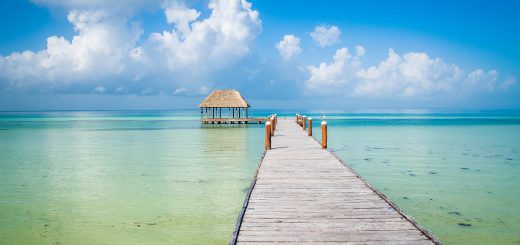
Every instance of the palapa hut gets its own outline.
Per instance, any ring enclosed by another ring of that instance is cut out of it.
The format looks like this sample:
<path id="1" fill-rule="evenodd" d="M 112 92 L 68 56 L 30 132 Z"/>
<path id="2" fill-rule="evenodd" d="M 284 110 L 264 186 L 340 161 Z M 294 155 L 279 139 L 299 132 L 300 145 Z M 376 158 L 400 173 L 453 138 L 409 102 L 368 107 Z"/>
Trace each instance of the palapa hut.
<path id="1" fill-rule="evenodd" d="M 201 110 L 201 121 L 204 123 L 238 123 L 242 122 L 246 123 L 249 121 L 248 116 L 248 109 L 250 106 L 248 102 L 242 97 L 239 91 L 233 89 L 229 90 L 214 90 L 198 105 Z"/>

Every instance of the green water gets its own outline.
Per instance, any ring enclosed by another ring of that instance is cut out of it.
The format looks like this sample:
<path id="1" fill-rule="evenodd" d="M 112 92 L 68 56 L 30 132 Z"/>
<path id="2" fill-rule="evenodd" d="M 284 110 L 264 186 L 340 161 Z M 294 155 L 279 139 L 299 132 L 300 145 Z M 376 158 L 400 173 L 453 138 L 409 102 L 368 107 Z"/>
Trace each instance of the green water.
<path id="1" fill-rule="evenodd" d="M 192 244 L 223 244 L 229 241 L 245 194 L 262 153 L 262 128 L 257 126 L 227 128 L 202 128 L 191 111 L 186 119 L 181 111 L 172 114 L 132 115 L 101 113 L 69 113 L 4 116 L 0 121 L 0 205 L 0 244 Z"/>
<path id="2" fill-rule="evenodd" d="M 122 112 L 74 112 L 0 113 L 0 244 L 224 244 L 229 241 L 244 197 L 263 151 L 263 127 L 256 125 L 225 127 L 203 127 L 198 123 L 198 111 L 164 111 Z M 510 114 L 354 114 L 328 113 L 330 149 L 346 161 L 376 188 L 383 192 L 423 226 L 432 231 L 444 244 L 519 244 L 520 238 L 520 117 Z M 319 115 L 314 114 L 314 135 L 320 138 Z M 268 114 L 264 111 L 251 111 L 252 116 Z"/>

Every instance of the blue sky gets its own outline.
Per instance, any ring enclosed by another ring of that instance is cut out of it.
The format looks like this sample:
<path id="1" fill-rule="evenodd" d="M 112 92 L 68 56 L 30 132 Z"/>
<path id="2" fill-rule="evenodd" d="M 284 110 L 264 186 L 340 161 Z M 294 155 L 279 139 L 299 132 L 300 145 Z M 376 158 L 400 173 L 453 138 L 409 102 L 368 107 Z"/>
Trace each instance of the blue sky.
<path id="1" fill-rule="evenodd" d="M 345 110 L 410 109 L 486 110 L 491 109 L 520 109 L 520 89 L 518 84 L 520 60 L 520 18 L 517 14 L 520 9 L 519 1 L 277 1 L 213 0 L 209 1 L 131 0 L 124 1 L 80 0 L 37 0 L 31 1 L 7 0 L 0 3 L 0 91 L 0 110 L 91 109 L 159 109 L 194 108 L 202 97 L 213 89 L 238 88 L 255 108 L 341 109 Z"/>

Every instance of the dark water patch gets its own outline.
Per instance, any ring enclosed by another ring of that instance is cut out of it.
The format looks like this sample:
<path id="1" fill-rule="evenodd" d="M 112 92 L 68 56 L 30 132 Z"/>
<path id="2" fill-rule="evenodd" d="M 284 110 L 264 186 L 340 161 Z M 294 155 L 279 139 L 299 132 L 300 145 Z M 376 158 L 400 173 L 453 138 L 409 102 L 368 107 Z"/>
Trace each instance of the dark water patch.
<path id="1" fill-rule="evenodd" d="M 365 158 L 362 160 L 366 161 L 370 161 L 370 158 Z"/>
<path id="2" fill-rule="evenodd" d="M 193 181 L 187 180 L 173 180 L 174 183 L 188 183 Z"/>
<path id="3" fill-rule="evenodd" d="M 150 226 L 158 225 L 158 223 L 153 222 L 151 223 L 145 223 Z"/>
<path id="4" fill-rule="evenodd" d="M 409 198 L 405 196 L 405 197 L 402 198 L 405 200 L 409 200 Z"/>
<path id="5" fill-rule="evenodd" d="M 449 214 L 459 216 L 461 216 L 461 213 L 457 211 L 451 211 L 447 213 Z"/>
<path id="6" fill-rule="evenodd" d="M 433 175 L 437 175 L 439 173 L 436 171 L 430 171 L 429 174 Z"/>
<path id="7" fill-rule="evenodd" d="M 501 157 L 504 155 L 500 154 L 492 154 L 483 156 L 485 158 L 494 158 Z"/>
<path id="8" fill-rule="evenodd" d="M 463 167 L 459 169 L 463 170 L 470 170 L 472 169 L 465 167 Z"/>
<path id="9" fill-rule="evenodd" d="M 367 149 L 366 147 L 367 151 L 376 150 L 398 150 L 401 148 L 397 147 L 367 147 Z"/>
<path id="10" fill-rule="evenodd" d="M 469 223 L 458 223 L 459 226 L 464 227 L 470 227 L 473 225 Z"/>
<path id="11" fill-rule="evenodd" d="M 417 175 L 413 173 L 411 173 L 407 175 L 414 177 Z"/>
<path id="12" fill-rule="evenodd" d="M 514 159 L 510 158 L 505 159 L 508 161 L 512 161 Z"/>
<path id="13" fill-rule="evenodd" d="M 387 160 L 383 161 L 383 163 L 391 163 L 391 161 L 390 160 Z"/>

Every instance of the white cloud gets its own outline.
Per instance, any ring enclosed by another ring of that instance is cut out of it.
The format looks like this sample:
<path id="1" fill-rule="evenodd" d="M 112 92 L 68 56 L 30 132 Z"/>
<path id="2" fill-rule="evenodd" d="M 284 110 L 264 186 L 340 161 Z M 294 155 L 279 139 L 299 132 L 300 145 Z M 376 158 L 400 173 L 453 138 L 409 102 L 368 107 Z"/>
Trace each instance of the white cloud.
<path id="1" fill-rule="evenodd" d="M 201 86 L 210 82 L 212 72 L 217 72 L 223 68 L 232 66 L 234 62 L 249 53 L 249 44 L 261 30 L 261 22 L 258 12 L 252 9 L 252 5 L 245 0 L 210 0 L 208 4 L 210 12 L 208 17 L 200 19 L 200 12 L 176 1 L 167 2 L 136 0 L 123 1 L 79 0 L 66 1 L 52 0 L 35 0 L 39 5 L 64 8 L 69 11 L 67 18 L 74 28 L 75 34 L 70 40 L 60 36 L 51 36 L 47 38 L 46 48 L 37 52 L 30 51 L 14 52 L 7 56 L 0 56 L 0 80 L 4 88 L 15 89 L 39 85 L 47 91 L 66 85 L 77 83 L 94 83 L 105 82 L 104 88 L 122 87 L 118 83 L 132 81 L 136 83 L 124 85 L 124 92 L 116 89 L 105 90 L 120 93 L 152 93 L 160 90 L 147 88 L 155 86 L 143 83 L 157 83 L 160 87 L 169 82 L 173 86 L 183 86 L 183 83 L 200 83 L 192 86 Z M 142 40 L 143 29 L 137 24 L 131 22 L 132 17 L 131 12 L 148 4 L 163 8 L 167 23 L 172 24 L 172 30 L 154 33 Z M 111 82 L 117 83 L 112 86 L 106 85 Z"/>
<path id="2" fill-rule="evenodd" d="M 310 78 L 308 79 L 307 84 L 309 88 L 314 88 L 319 87 L 323 85 L 328 86 L 333 85 L 337 86 L 338 85 L 344 84 L 353 79 L 356 70 L 359 69 L 360 64 L 359 60 L 361 56 L 365 52 L 359 52 L 359 49 L 363 49 L 362 46 L 359 46 L 358 51 L 354 57 L 349 52 L 347 48 L 342 48 L 337 50 L 333 58 L 332 62 L 328 64 L 324 62 L 317 66 L 307 66 L 307 70 L 310 74 Z"/>
<path id="3" fill-rule="evenodd" d="M 205 19 L 197 20 L 200 14 L 195 10 L 187 8 L 176 2 L 165 5 L 165 12 L 168 22 L 175 25 L 173 30 L 160 33 L 152 33 L 148 41 L 145 45 L 147 51 L 152 53 L 154 57 L 162 57 L 165 62 L 159 59 L 159 65 L 165 63 L 169 69 L 174 71 L 188 66 L 192 66 L 198 69 L 216 69 L 228 65 L 249 52 L 248 44 L 259 33 L 261 25 L 258 12 L 251 9 L 252 5 L 244 0 L 211 0 L 208 5 L 211 12 L 210 16 Z"/>
<path id="4" fill-rule="evenodd" d="M 435 94 L 441 92 L 485 91 L 490 92 L 495 91 L 498 87 L 502 90 L 507 90 L 516 85 L 516 80 L 513 76 L 500 82 L 498 72 L 494 70 L 485 71 L 481 69 L 477 69 L 467 74 L 456 65 L 446 63 L 439 58 L 433 58 L 423 52 L 409 52 L 401 55 L 389 48 L 387 57 L 376 65 L 363 67 L 360 58 L 366 53 L 363 46 L 355 46 L 356 55 L 352 56 L 346 48 L 338 49 L 335 54 L 331 63 L 322 63 L 318 66 L 306 66 L 310 76 L 307 81 L 308 88 L 317 88 L 323 91 L 339 92 L 338 87 L 348 94 L 370 96 L 418 96 Z M 332 91 L 327 88 L 335 87 Z"/>
<path id="5" fill-rule="evenodd" d="M 36 52 L 29 51 L 15 52 L 5 57 L 0 56 L 0 77 L 11 82 L 16 82 L 18 87 L 34 83 L 39 83 L 48 81 L 56 83 L 66 83 L 77 81 L 93 80 L 97 78 L 121 74 L 125 69 L 125 60 L 129 57 L 129 52 L 143 31 L 137 26 L 128 26 L 124 20 L 113 18 L 103 11 L 98 11 L 71 11 L 66 18 L 74 27 L 76 34 L 70 41 L 63 37 L 53 36 L 47 38 L 47 45 L 46 49 Z"/>
<path id="6" fill-rule="evenodd" d="M 299 45 L 301 40 L 297 37 L 293 35 L 284 35 L 283 39 L 275 46 L 278 50 L 280 55 L 284 61 L 288 61 L 290 59 L 294 56 L 300 54 L 302 50 Z"/>
<path id="7" fill-rule="evenodd" d="M 364 56 L 365 52 L 366 52 L 364 47 L 360 45 L 356 45 L 355 48 L 357 57 L 358 56 Z"/>
<path id="8" fill-rule="evenodd" d="M 316 26 L 314 30 L 314 32 L 310 33 L 310 36 L 322 47 L 330 46 L 339 42 L 340 35 L 341 33 L 340 29 L 336 26 L 333 26 L 329 27 L 321 25 L 322 26 Z"/>
<path id="9" fill-rule="evenodd" d="M 210 92 L 210 88 L 205 86 L 195 87 L 189 87 L 183 86 L 176 89 L 173 94 L 176 95 L 198 96 L 202 95 L 206 95 Z"/>
<path id="10" fill-rule="evenodd" d="M 512 77 L 509 77 L 506 79 L 499 85 L 500 89 L 504 90 L 505 91 L 509 90 L 509 89 L 517 84 L 517 82 L 516 78 Z"/>
<path id="11" fill-rule="evenodd" d="M 465 86 L 468 88 L 482 88 L 488 91 L 493 91 L 497 88 L 498 72 L 495 70 L 491 70 L 487 71 L 487 72 L 482 69 L 476 69 L 468 74 L 466 79 L 465 82 Z"/>
<path id="12" fill-rule="evenodd" d="M 101 86 L 96 86 L 98 87 L 95 87 L 93 91 L 96 93 L 100 93 L 101 94 L 105 92 L 106 91 L 105 87 Z"/>
<path id="13" fill-rule="evenodd" d="M 167 23 L 174 24 L 183 39 L 185 35 L 190 33 L 191 28 L 189 24 L 199 18 L 200 14 L 197 10 L 187 8 L 184 4 L 177 2 L 173 2 L 165 6 L 165 14 L 167 19 Z"/>
<path id="14" fill-rule="evenodd" d="M 425 92 L 440 91 L 448 91 L 452 89 L 452 85 L 462 77 L 462 70 L 455 65 L 451 65 L 444 63 L 440 58 L 430 58 L 426 53 L 416 52 L 407 53 L 401 56 L 392 49 L 390 49 L 386 60 L 381 61 L 378 65 L 359 70 L 355 76 L 360 80 L 359 85 L 353 90 L 357 94 L 370 94 L 374 95 L 383 94 L 389 94 L 411 96 Z"/>

